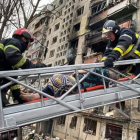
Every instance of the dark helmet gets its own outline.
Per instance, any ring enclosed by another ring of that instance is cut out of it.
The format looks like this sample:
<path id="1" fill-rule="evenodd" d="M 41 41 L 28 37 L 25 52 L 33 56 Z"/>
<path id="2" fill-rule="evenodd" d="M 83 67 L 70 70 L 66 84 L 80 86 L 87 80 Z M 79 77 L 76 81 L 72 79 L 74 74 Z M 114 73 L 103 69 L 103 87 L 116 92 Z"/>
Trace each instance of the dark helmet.
<path id="1" fill-rule="evenodd" d="M 112 32 L 116 35 L 118 35 L 120 31 L 120 28 L 117 23 L 113 20 L 109 20 L 105 22 L 103 26 L 102 33 L 103 34 L 110 32 Z"/>
<path id="2" fill-rule="evenodd" d="M 30 32 L 30 31 L 24 28 L 20 28 L 16 30 L 15 30 L 12 36 L 13 37 L 17 36 L 21 36 L 21 35 L 28 39 L 32 42 L 34 41 L 34 37 L 33 36 Z"/>

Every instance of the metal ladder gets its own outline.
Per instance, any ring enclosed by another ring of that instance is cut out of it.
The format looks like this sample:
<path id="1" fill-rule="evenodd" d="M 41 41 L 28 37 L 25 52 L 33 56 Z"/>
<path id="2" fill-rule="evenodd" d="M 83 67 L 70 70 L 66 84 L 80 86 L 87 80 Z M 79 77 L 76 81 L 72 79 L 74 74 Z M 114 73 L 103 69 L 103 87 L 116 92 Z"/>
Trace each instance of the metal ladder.
<path id="1" fill-rule="evenodd" d="M 14 83 L 17 83 L 21 85 L 38 93 L 42 96 L 41 102 L 35 102 L 33 103 L 14 106 L 3 108 L 1 100 L 1 93 L 0 96 L 0 133 L 1 133 L 17 129 L 21 126 L 30 124 L 56 117 L 89 109 L 101 106 L 108 105 L 112 107 L 117 110 L 124 115 L 129 118 L 129 116 L 120 109 L 115 108 L 112 104 L 130 99 L 131 99 L 140 97 L 140 79 L 137 79 L 138 75 L 136 78 L 128 80 L 129 81 L 119 82 L 104 76 L 103 74 L 98 74 L 92 70 L 97 67 L 102 69 L 105 65 L 102 63 L 94 63 L 92 64 L 82 64 L 66 66 L 53 67 L 43 68 L 30 69 L 26 70 L 4 71 L 0 71 L 0 78 L 5 78 L 12 81 L 0 87 L 0 94 L 2 89 Z M 59 98 L 55 98 L 43 92 L 42 91 L 41 78 L 48 78 L 54 74 L 58 73 L 69 74 L 73 72 L 77 73 L 76 74 L 76 78 L 77 82 L 75 85 Z M 104 89 L 100 89 L 98 90 L 81 93 L 80 84 L 89 74 L 93 74 L 102 77 L 103 81 Z M 119 65 L 123 65 L 136 63 L 140 63 L 140 59 L 136 59 L 134 60 L 118 61 L 113 63 L 115 66 Z M 23 82 L 31 79 L 38 79 L 40 84 L 40 90 L 37 89 L 29 85 L 28 82 Z M 78 80 L 78 70 L 84 70 L 88 72 L 82 79 Z M 107 88 L 105 84 L 105 78 L 115 83 L 116 86 Z M 79 94 L 76 94 L 67 96 L 77 85 L 78 87 Z M 20 76 L 19 79 L 10 78 L 13 76 Z M 50 100 L 43 100 L 43 96 L 50 98 Z M 120 72 L 114 71 L 118 74 Z"/>

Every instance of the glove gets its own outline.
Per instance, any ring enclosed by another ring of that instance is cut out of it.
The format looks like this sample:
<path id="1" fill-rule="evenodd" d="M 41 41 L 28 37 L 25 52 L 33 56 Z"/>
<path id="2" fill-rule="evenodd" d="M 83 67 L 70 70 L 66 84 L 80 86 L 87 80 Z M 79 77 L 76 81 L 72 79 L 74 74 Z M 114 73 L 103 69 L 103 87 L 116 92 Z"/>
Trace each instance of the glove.
<path id="1" fill-rule="evenodd" d="M 111 66 L 112 68 L 114 64 L 112 63 L 116 60 L 113 59 L 115 58 L 109 57 L 104 61 L 104 66 L 110 68 Z"/>
<path id="2" fill-rule="evenodd" d="M 35 68 L 41 68 L 46 67 L 48 66 L 42 63 L 36 63 L 38 64 L 34 64 L 36 65 Z"/>

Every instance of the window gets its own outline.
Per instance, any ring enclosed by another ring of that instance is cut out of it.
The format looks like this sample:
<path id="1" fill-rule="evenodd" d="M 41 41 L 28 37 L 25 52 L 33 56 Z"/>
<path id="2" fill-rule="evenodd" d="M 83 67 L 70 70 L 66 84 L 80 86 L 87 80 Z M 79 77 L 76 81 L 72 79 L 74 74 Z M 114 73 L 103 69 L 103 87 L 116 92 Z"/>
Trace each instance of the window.
<path id="1" fill-rule="evenodd" d="M 47 53 L 48 49 L 49 48 L 45 48 L 44 54 L 44 58 L 46 58 Z"/>
<path id="2" fill-rule="evenodd" d="M 62 52 L 60 52 L 60 58 L 62 56 Z"/>
<path id="3" fill-rule="evenodd" d="M 72 20 L 70 20 L 69 23 L 70 25 L 72 22 Z"/>
<path id="4" fill-rule="evenodd" d="M 97 4 L 99 5 L 95 5 L 90 9 L 92 10 L 91 13 L 93 15 L 95 15 L 99 13 L 104 10 L 106 6 L 106 2 L 104 0 L 104 2 Z"/>
<path id="5" fill-rule="evenodd" d="M 58 58 L 59 57 L 59 53 L 57 53 L 56 58 Z"/>
<path id="6" fill-rule="evenodd" d="M 67 20 L 69 20 L 69 16 L 67 16 Z"/>
<path id="7" fill-rule="evenodd" d="M 61 36 L 63 36 L 63 32 L 61 32 Z"/>
<path id="8" fill-rule="evenodd" d="M 68 12 L 70 12 L 70 8 L 69 7 Z"/>
<path id="9" fill-rule="evenodd" d="M 35 33 L 34 36 L 35 37 L 39 37 L 41 35 L 39 31 Z"/>
<path id="10" fill-rule="evenodd" d="M 69 39 L 69 35 L 67 35 L 67 41 Z"/>
<path id="11" fill-rule="evenodd" d="M 63 22 L 65 22 L 65 18 L 64 17 Z"/>
<path id="12" fill-rule="evenodd" d="M 63 56 L 65 56 L 67 52 L 68 51 L 64 51 L 63 54 Z"/>
<path id="13" fill-rule="evenodd" d="M 62 29 L 64 29 L 64 23 L 62 26 Z"/>
<path id="14" fill-rule="evenodd" d="M 140 140 L 140 129 L 137 129 L 137 140 Z"/>
<path id="15" fill-rule="evenodd" d="M 68 5 L 66 5 L 65 7 L 67 10 Z"/>
<path id="16" fill-rule="evenodd" d="M 122 126 L 111 124 L 106 124 L 106 127 L 105 138 L 110 139 L 108 138 L 115 139 L 120 139 L 121 140 L 122 138 Z"/>
<path id="17" fill-rule="evenodd" d="M 75 25 L 74 24 L 73 31 L 74 32 L 76 32 L 80 30 L 80 23 L 79 23 Z"/>
<path id="18" fill-rule="evenodd" d="M 51 50 L 50 53 L 49 58 L 53 57 L 54 55 L 55 50 Z"/>
<path id="19" fill-rule="evenodd" d="M 54 66 L 57 66 L 57 60 L 54 64 Z"/>
<path id="20" fill-rule="evenodd" d="M 51 29 L 50 27 L 48 34 L 51 34 Z"/>
<path id="21" fill-rule="evenodd" d="M 64 123 L 63 126 L 65 123 L 65 122 L 64 118 L 60 118 L 63 120 L 60 120 Z M 61 60 L 59 60 L 58 63 L 58 65 L 61 65 Z M 61 125 L 62 125 L 62 124 L 61 123 Z"/>
<path id="22" fill-rule="evenodd" d="M 48 47 L 49 43 L 49 41 L 47 41 L 46 47 Z"/>
<path id="23" fill-rule="evenodd" d="M 35 26 L 35 29 L 37 29 L 40 25 L 39 21 Z"/>
<path id="24" fill-rule="evenodd" d="M 67 49 L 68 45 L 68 43 L 66 43 L 64 49 Z"/>
<path id="25" fill-rule="evenodd" d="M 63 0 L 60 0 L 59 3 L 60 5 L 63 4 Z"/>
<path id="26" fill-rule="evenodd" d="M 65 59 L 62 59 L 62 65 L 64 65 Z"/>
<path id="27" fill-rule="evenodd" d="M 74 4 L 71 9 L 72 11 L 74 8 Z"/>
<path id="28" fill-rule="evenodd" d="M 70 28 L 68 28 L 67 32 L 69 33 L 70 32 Z"/>
<path id="29" fill-rule="evenodd" d="M 59 52 L 60 51 L 60 47 L 58 47 L 57 52 Z"/>
<path id="30" fill-rule="evenodd" d="M 62 51 L 64 47 L 64 46 L 62 44 L 61 49 Z"/>
<path id="31" fill-rule="evenodd" d="M 54 28 L 55 31 L 59 29 L 60 23 L 59 23 L 55 25 L 55 30 Z"/>
<path id="32" fill-rule="evenodd" d="M 79 16 L 83 14 L 84 10 L 84 6 L 80 8 L 77 10 L 77 16 Z"/>
<path id="33" fill-rule="evenodd" d="M 83 132 L 94 135 L 96 135 L 96 133 L 97 121 L 85 118 L 84 121 L 84 127 Z"/>
<path id="34" fill-rule="evenodd" d="M 59 39 L 59 43 L 61 43 L 61 39 Z"/>
<path id="35" fill-rule="evenodd" d="M 53 44 L 57 42 L 57 37 L 54 37 L 52 41 L 52 45 Z"/>
<path id="36" fill-rule="evenodd" d="M 72 129 L 76 129 L 77 120 L 77 116 L 72 116 L 71 122 L 69 127 Z"/>

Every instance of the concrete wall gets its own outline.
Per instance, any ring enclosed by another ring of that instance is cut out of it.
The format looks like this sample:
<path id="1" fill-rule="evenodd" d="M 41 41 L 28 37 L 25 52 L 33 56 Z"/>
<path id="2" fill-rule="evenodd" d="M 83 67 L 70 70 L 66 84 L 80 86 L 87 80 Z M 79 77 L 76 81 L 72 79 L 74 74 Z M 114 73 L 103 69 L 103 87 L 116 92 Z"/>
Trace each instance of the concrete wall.
<path id="1" fill-rule="evenodd" d="M 102 140 L 107 140 L 109 139 L 105 138 L 106 126 L 106 124 L 109 124 L 122 126 L 122 140 L 136 140 L 137 138 L 137 128 L 140 128 L 140 124 L 139 123 L 131 122 L 127 120 L 122 121 L 124 120 L 122 119 L 123 120 L 108 119 L 108 117 L 100 118 L 102 117 L 90 117 L 83 115 L 79 115 L 77 114 L 78 119 L 77 120 L 77 124 L 75 129 L 71 129 L 69 126 L 71 122 L 71 119 L 73 115 L 67 115 L 66 120 L 66 122 L 64 126 L 58 125 L 56 124 L 56 120 L 55 120 L 53 132 L 53 137 L 59 137 L 60 139 L 61 140 L 65 139 L 68 140 Z M 93 135 L 83 132 L 84 126 L 84 119 L 87 118 L 88 118 L 92 120 L 97 121 L 96 133 L 97 134 Z"/>

